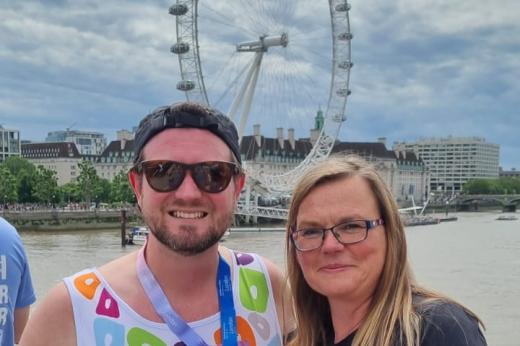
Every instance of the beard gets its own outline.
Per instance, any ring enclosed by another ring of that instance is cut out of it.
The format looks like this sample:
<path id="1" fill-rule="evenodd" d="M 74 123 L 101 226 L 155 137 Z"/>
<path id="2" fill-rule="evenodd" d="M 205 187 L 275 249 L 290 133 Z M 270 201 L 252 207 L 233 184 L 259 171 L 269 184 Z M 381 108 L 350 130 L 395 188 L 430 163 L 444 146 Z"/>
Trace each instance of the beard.
<path id="1" fill-rule="evenodd" d="M 198 234 L 196 226 L 188 225 L 182 225 L 176 230 L 176 234 L 171 232 L 162 220 L 155 220 L 143 216 L 152 233 L 159 242 L 171 250 L 185 256 L 193 256 L 203 252 L 210 248 L 219 242 L 232 223 L 233 212 L 232 211 L 220 217 L 210 226 L 202 234 Z"/>

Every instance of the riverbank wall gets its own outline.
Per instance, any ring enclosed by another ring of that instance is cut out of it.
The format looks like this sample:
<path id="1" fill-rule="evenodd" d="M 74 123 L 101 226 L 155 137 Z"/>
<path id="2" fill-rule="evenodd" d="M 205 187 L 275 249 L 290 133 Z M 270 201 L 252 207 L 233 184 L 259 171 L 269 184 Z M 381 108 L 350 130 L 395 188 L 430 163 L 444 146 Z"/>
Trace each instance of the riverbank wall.
<path id="1" fill-rule="evenodd" d="M 53 209 L 52 210 L 32 211 L 2 211 L 0 215 L 14 226 L 20 231 L 38 231 L 67 230 L 104 229 L 116 229 L 121 227 L 123 210 L 88 210 L 68 211 Z M 139 212 L 134 209 L 129 209 L 124 213 L 126 218 L 125 224 L 141 224 L 142 220 Z"/>

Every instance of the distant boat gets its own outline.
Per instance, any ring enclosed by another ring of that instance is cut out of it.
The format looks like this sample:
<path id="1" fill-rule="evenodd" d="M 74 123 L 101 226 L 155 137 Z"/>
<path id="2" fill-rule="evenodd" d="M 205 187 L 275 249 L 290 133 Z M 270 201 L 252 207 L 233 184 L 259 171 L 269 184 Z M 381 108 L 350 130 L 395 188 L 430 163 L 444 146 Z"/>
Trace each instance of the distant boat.
<path id="1" fill-rule="evenodd" d="M 519 220 L 518 219 L 518 217 L 513 215 L 502 215 L 498 217 L 497 216 L 496 220 L 507 221 Z"/>
<path id="2" fill-rule="evenodd" d="M 137 226 L 132 228 L 130 233 L 128 242 L 129 244 L 138 245 L 144 245 L 145 242 L 148 236 L 149 232 L 148 228 L 144 226 Z"/>
<path id="3" fill-rule="evenodd" d="M 441 217 L 440 216 L 439 221 L 442 222 L 457 221 L 458 219 L 458 217 L 456 216 L 447 216 L 443 217 Z"/>

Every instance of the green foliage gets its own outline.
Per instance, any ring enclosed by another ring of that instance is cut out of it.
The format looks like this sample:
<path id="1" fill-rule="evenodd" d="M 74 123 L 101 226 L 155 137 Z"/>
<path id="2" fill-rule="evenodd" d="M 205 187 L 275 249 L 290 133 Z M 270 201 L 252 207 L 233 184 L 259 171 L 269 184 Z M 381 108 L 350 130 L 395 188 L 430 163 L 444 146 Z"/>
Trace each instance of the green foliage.
<path id="1" fill-rule="evenodd" d="M 126 171 L 122 170 L 115 176 L 112 182 L 111 188 L 111 194 L 112 202 L 133 203 L 135 202 L 135 196 L 128 180 L 127 173 Z"/>
<path id="2" fill-rule="evenodd" d="M 60 200 L 64 203 L 69 203 L 71 202 L 76 203 L 80 202 L 82 197 L 79 185 L 76 181 L 72 181 L 61 186 L 59 189 Z"/>
<path id="3" fill-rule="evenodd" d="M 0 203 L 15 203 L 18 199 L 18 195 L 17 191 L 16 178 L 4 164 L 0 164 Z"/>
<path id="4" fill-rule="evenodd" d="M 78 164 L 80 171 L 80 173 L 77 180 L 80 190 L 83 201 L 89 204 L 96 198 L 102 194 L 101 188 L 102 189 L 100 181 L 101 179 L 97 174 L 92 162 L 88 161 L 83 161 Z"/>
<path id="5" fill-rule="evenodd" d="M 34 180 L 32 188 L 32 194 L 36 201 L 40 203 L 52 203 L 56 202 L 59 192 L 57 182 L 56 172 L 52 170 L 46 168 L 42 166 L 38 166 L 34 175 Z"/>
<path id="6" fill-rule="evenodd" d="M 513 178 L 507 177 L 495 179 L 474 179 L 467 181 L 464 185 L 462 190 L 466 194 L 516 194 L 520 193 L 520 179 Z"/>
<path id="7" fill-rule="evenodd" d="M 33 195 L 33 186 L 35 181 L 36 167 L 26 159 L 16 156 L 12 156 L 7 158 L 3 164 L 7 167 L 16 180 L 17 198 L 17 202 L 26 203 L 37 202 L 36 198 Z"/>
<path id="8" fill-rule="evenodd" d="M 84 203 L 89 205 L 93 202 L 98 203 L 135 203 L 135 197 L 128 180 L 126 171 L 122 171 L 114 177 L 113 183 L 101 178 L 97 175 L 96 169 L 90 161 L 83 161 L 78 164 L 80 173 L 77 179 L 61 186 L 57 185 L 56 172 L 41 166 L 37 167 L 26 159 L 19 157 L 10 157 L 0 164 L 0 203 L 60 203 L 64 205 L 71 202 L 76 203 Z"/>

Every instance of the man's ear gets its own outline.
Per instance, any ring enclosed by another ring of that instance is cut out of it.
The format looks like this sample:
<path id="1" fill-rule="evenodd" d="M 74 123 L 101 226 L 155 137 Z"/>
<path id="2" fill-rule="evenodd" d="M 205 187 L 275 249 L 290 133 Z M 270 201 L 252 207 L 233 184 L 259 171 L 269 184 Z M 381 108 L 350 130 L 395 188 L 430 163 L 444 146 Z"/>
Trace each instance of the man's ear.
<path id="1" fill-rule="evenodd" d="M 240 196 L 240 194 L 245 185 L 245 183 L 246 179 L 245 174 L 240 174 L 234 178 L 235 190 L 235 199 L 238 200 Z"/>
<path id="2" fill-rule="evenodd" d="M 134 170 L 130 170 L 128 173 L 128 178 L 133 190 L 136 197 L 138 203 L 139 203 L 141 196 L 142 187 L 142 183 L 143 177 L 138 175 Z"/>

